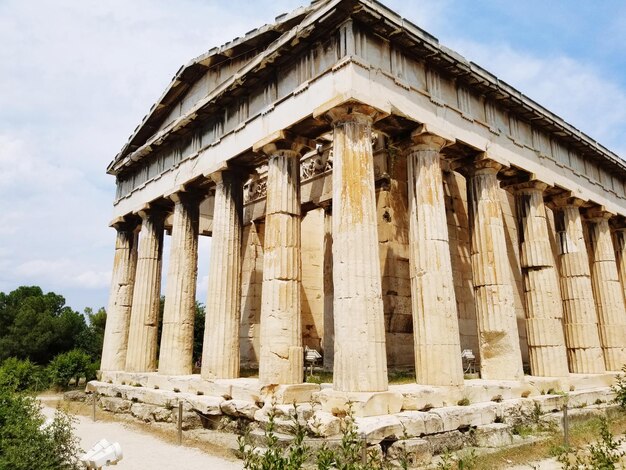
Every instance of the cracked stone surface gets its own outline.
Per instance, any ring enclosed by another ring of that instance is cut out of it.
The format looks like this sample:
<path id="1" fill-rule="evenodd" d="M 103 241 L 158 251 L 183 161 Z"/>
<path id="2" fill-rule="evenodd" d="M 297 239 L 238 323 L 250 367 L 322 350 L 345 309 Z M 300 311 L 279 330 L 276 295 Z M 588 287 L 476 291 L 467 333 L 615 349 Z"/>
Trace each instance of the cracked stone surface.
<path id="1" fill-rule="evenodd" d="M 417 383 L 433 385 L 458 385 L 464 383 L 460 352 L 460 340 L 445 206 L 442 173 L 440 166 L 440 151 L 446 140 L 431 134 L 418 134 L 413 136 L 413 146 L 409 149 L 408 162 L 409 211 L 409 244 L 413 326 L 415 350 L 415 371 Z"/>
<path id="2" fill-rule="evenodd" d="M 139 240 L 138 256 L 133 296 L 126 363 L 124 370 L 131 372 L 145 372 L 156 371 L 157 359 L 157 339 L 160 296 L 164 223 L 165 213 L 155 210 L 141 211 L 142 225 Z"/>
<path id="3" fill-rule="evenodd" d="M 333 239 L 334 332 L 335 336 L 334 363 L 334 388 L 339 391 L 385 391 L 388 386 L 384 320 L 376 213 L 373 160 L 371 136 L 372 114 L 370 109 L 356 109 L 338 108 L 332 118 L 334 122 L 333 201 L 332 233 Z"/>
<path id="4" fill-rule="evenodd" d="M 526 322 L 531 374 L 535 376 L 546 376 L 550 377 L 567 376 L 569 372 L 563 329 L 563 310 L 556 268 L 548 231 L 548 223 L 543 198 L 543 194 L 548 185 L 537 181 L 515 185 L 514 188 L 519 228 L 519 235 L 521 258 L 521 265 L 524 276 L 524 289 L 526 300 Z"/>
<path id="5" fill-rule="evenodd" d="M 572 373 L 603 373 L 605 369 L 598 329 L 598 321 L 592 287 L 589 260 L 580 212 L 581 200 L 570 199 L 561 202 L 553 201 L 557 206 L 554 211 L 555 225 L 558 236 L 557 242 L 558 246 L 560 266 L 560 283 L 564 314 L 564 327 L 569 366 Z"/>
<path id="6" fill-rule="evenodd" d="M 197 196 L 184 193 L 177 193 L 171 196 L 175 203 L 168 273 L 166 289 L 158 373 L 164 375 L 187 375 L 192 373 L 193 336 L 195 313 L 195 299 L 197 272 L 198 240 L 199 220 L 199 200 Z"/>
<path id="7" fill-rule="evenodd" d="M 300 217 L 299 152 L 292 150 L 274 150 L 270 156 L 268 166 L 267 203 L 266 209 L 261 316 L 259 377 L 262 384 L 286 384 L 301 383 L 303 379 L 303 354 L 300 310 L 301 306 L 300 237 Z"/>
<path id="8" fill-rule="evenodd" d="M 591 270 L 593 290 L 595 296 L 598 318 L 601 345 L 603 350 L 606 369 L 610 371 L 619 371 L 626 362 L 626 320 L 623 290 L 619 280 L 615 255 L 608 220 L 609 214 L 604 213 L 588 220 L 588 241 L 591 258 Z"/>
<path id="9" fill-rule="evenodd" d="M 101 370 L 115 371 L 124 369 L 126 360 L 133 291 L 137 260 L 137 237 L 134 231 L 134 227 L 117 227 L 117 233 L 111 287 L 107 313 L 107 318 L 102 353 Z"/>
<path id="10" fill-rule="evenodd" d="M 239 328 L 240 324 L 241 284 L 242 189 L 239 177 L 227 171 L 213 176 L 216 182 L 211 254 L 208 278 L 209 282 L 207 294 L 206 313 L 201 374 L 203 378 L 235 378 L 239 376 L 240 360 Z"/>
<path id="11" fill-rule="evenodd" d="M 481 377 L 485 379 L 518 379 L 523 375 L 521 353 L 519 344 L 515 310 L 513 303 L 513 289 L 508 271 L 508 263 L 506 243 L 497 175 L 500 165 L 490 160 L 486 159 L 478 162 L 469 170 L 468 193 L 468 207 L 470 215 L 471 255 L 481 362 Z"/>

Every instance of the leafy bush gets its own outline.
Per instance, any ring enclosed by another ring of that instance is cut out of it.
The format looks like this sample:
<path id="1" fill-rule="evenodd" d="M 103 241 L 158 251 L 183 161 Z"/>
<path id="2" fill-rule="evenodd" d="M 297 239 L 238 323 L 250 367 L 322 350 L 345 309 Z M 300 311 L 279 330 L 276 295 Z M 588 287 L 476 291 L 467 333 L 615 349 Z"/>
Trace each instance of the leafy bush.
<path id="1" fill-rule="evenodd" d="M 616 377 L 616 383 L 610 388 L 614 391 L 616 395 L 614 400 L 622 409 L 626 409 L 626 375 L 618 374 Z M 624 365 L 621 370 L 626 373 L 626 365 Z"/>
<path id="2" fill-rule="evenodd" d="M 72 418 L 60 411 L 56 412 L 53 420 L 47 424 L 36 400 L 32 397 L 22 393 L 16 392 L 10 387 L 0 386 L 0 469 L 25 470 L 73 470 L 79 468 L 77 455 L 82 451 L 78 446 L 78 441 L 72 431 Z"/>
<path id="3" fill-rule="evenodd" d="M 297 408 L 294 403 L 294 409 L 291 416 L 292 422 L 292 431 L 295 437 L 287 449 L 283 449 L 279 443 L 279 439 L 274 432 L 275 426 L 275 410 L 272 406 L 268 414 L 268 422 L 265 429 L 264 442 L 266 449 L 264 452 L 259 452 L 251 442 L 248 428 L 244 429 L 244 434 L 238 440 L 239 450 L 242 455 L 244 463 L 244 468 L 248 470 L 300 470 L 309 455 L 309 449 L 304 443 L 306 432 L 305 427 L 299 422 L 297 414 Z"/>
<path id="4" fill-rule="evenodd" d="M 29 360 L 20 360 L 16 358 L 9 358 L 0 365 L 0 386 L 7 387 L 17 391 L 27 391 L 25 390 L 39 391 L 48 388 L 50 384 L 50 380 L 46 369 L 33 363 Z"/>
<path id="5" fill-rule="evenodd" d="M 53 359 L 48 367 L 53 383 L 62 389 L 68 388 L 73 379 L 77 385 L 80 379 L 90 380 L 94 378 L 97 366 L 92 363 L 89 355 L 81 350 L 76 349 L 68 352 L 60 354 Z"/>
<path id="6" fill-rule="evenodd" d="M 556 459 L 562 464 L 564 470 L 611 470 L 623 467 L 616 467 L 616 464 L 620 462 L 625 453 L 619 450 L 620 446 L 623 442 L 620 438 L 616 440 L 609 429 L 606 417 L 601 417 L 599 425 L 600 440 L 594 444 L 590 444 L 587 450 L 583 449 L 564 449 Z"/>

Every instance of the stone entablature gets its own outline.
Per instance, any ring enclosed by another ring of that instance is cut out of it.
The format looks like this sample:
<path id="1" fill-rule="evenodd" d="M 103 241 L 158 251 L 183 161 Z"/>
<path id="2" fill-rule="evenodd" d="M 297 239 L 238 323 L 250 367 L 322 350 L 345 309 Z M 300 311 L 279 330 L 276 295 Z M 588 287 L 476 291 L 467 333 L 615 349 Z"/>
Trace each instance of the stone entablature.
<path id="1" fill-rule="evenodd" d="M 505 84 L 487 75 L 474 64 L 469 64 L 435 42 L 429 46 L 438 46 L 440 55 L 450 54 L 449 63 L 428 59 L 424 62 L 414 50 L 407 52 L 406 46 L 395 45 L 393 40 L 384 40 L 357 22 L 339 27 L 336 32 L 277 69 L 275 74 L 261 86 L 247 87 L 244 95 L 237 98 L 234 103 L 218 106 L 223 86 L 213 89 L 210 85 L 213 75 L 209 71 L 193 85 L 182 100 L 189 101 L 189 97 L 196 98 L 198 103 L 212 104 L 217 114 L 204 110 L 201 115 L 197 109 L 181 115 L 171 128 L 158 130 L 150 144 L 128 154 L 126 165 L 146 158 L 150 162 L 139 166 L 137 170 L 119 172 L 119 155 L 110 168 L 119 178 L 118 198 L 127 196 L 132 190 L 196 154 L 211 145 L 218 144 L 221 137 L 246 125 L 252 120 L 272 110 L 273 106 L 292 95 L 304 92 L 309 83 L 330 72 L 346 57 L 389 76 L 399 86 L 426 95 L 435 104 L 455 111 L 470 122 L 475 121 L 497 135 L 502 135 L 518 146 L 532 149 L 541 157 L 549 159 L 557 165 L 585 177 L 621 198 L 626 197 L 623 176 L 625 168 L 620 159 L 580 132 L 574 129 Z M 176 126 L 187 129 L 181 137 L 175 138 L 168 136 Z M 240 74 L 252 73 L 252 63 L 241 62 L 247 66 L 240 69 Z M 462 64 L 465 68 L 463 76 L 457 78 Z M 207 96 L 195 90 L 207 89 Z M 163 150 L 155 150 L 164 145 Z"/>

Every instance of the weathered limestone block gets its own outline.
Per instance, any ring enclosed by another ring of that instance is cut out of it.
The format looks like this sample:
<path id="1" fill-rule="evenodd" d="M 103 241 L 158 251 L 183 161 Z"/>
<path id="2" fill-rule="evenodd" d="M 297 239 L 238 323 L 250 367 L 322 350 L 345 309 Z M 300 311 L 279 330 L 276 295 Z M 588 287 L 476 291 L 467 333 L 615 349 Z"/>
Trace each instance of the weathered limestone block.
<path id="1" fill-rule="evenodd" d="M 301 383 L 303 384 L 274 385 L 263 387 L 261 390 L 261 397 L 263 401 L 267 403 L 286 404 L 291 404 L 296 403 L 298 404 L 311 402 L 313 393 L 320 391 L 320 385 L 309 383 Z"/>
<path id="2" fill-rule="evenodd" d="M 145 422 L 149 422 L 154 420 L 153 411 L 157 408 L 153 405 L 151 405 L 140 403 L 132 403 L 130 409 L 130 413 L 136 418 L 141 420 Z"/>
<path id="3" fill-rule="evenodd" d="M 524 274 L 524 290 L 526 299 L 527 337 L 531 370 L 533 376 L 567 376 L 569 372 L 562 324 L 563 310 L 555 263 L 549 237 L 547 216 L 543 200 L 543 194 L 548 185 L 537 181 L 533 181 L 514 186 L 519 229 L 519 234 L 521 266 Z"/>
<path id="4" fill-rule="evenodd" d="M 501 165 L 487 159 L 481 159 L 469 170 L 468 201 L 470 215 L 471 255 L 479 338 L 481 377 L 485 379 L 517 379 L 523 376 L 522 364 L 515 310 L 513 303 L 513 290 L 509 273 L 506 243 L 497 175 Z"/>
<path id="5" fill-rule="evenodd" d="M 425 466 L 431 463 L 432 459 L 432 449 L 430 444 L 424 439 L 410 439 L 408 440 L 399 440 L 393 443 L 389 448 L 387 452 L 388 459 L 394 464 L 398 466 L 401 460 L 406 460 L 410 469 Z"/>
<path id="6" fill-rule="evenodd" d="M 593 294 L 588 255 L 579 208 L 583 201 L 573 198 L 564 199 L 553 199 L 555 227 L 558 237 L 557 243 L 560 263 L 560 282 L 564 316 L 564 329 L 570 372 L 575 373 L 603 373 L 605 368 L 598 330 L 596 310 Z"/>
<path id="7" fill-rule="evenodd" d="M 137 260 L 137 236 L 134 230 L 135 227 L 127 224 L 120 224 L 115 227 L 117 232 L 114 261 L 109 301 L 107 311 L 107 319 L 104 337 L 101 365 L 101 370 L 123 370 L 125 366 L 127 353 L 133 291 Z"/>
<path id="8" fill-rule="evenodd" d="M 469 439 L 465 434 L 455 430 L 455 431 L 444 432 L 439 434 L 427 435 L 423 437 L 428 442 L 432 450 L 432 454 L 441 454 L 450 451 L 454 451 L 462 449 L 466 444 Z"/>
<path id="9" fill-rule="evenodd" d="M 404 398 L 402 408 L 404 410 L 419 410 L 449 406 L 456 404 L 461 399 L 465 396 L 463 387 L 424 386 L 412 384 L 393 385 L 393 391 L 402 394 Z"/>
<path id="10" fill-rule="evenodd" d="M 323 411 L 338 414 L 346 413 L 350 406 L 355 417 L 365 417 L 392 414 L 400 412 L 402 406 L 403 398 L 402 394 L 390 392 L 340 392 L 330 389 L 324 389 L 316 395 Z"/>
<path id="11" fill-rule="evenodd" d="M 246 418 L 253 421 L 256 412 L 260 410 L 260 409 L 255 403 L 242 400 L 225 400 L 220 406 L 222 412 L 230 416 L 237 417 Z"/>
<path id="12" fill-rule="evenodd" d="M 261 317 L 259 379 L 262 384 L 290 384 L 301 383 L 303 379 L 303 358 L 301 316 L 301 238 L 300 219 L 301 211 L 299 182 L 300 178 L 299 159 L 304 146 L 296 140 L 292 141 L 283 138 L 261 148 L 269 156 L 267 187 Z"/>
<path id="13" fill-rule="evenodd" d="M 134 372 L 148 372 L 156 370 L 157 360 L 157 339 L 160 304 L 161 276 L 164 224 L 165 213 L 156 208 L 138 212 L 142 219 L 142 223 L 139 241 L 138 256 L 132 303 L 125 371 Z"/>
<path id="14" fill-rule="evenodd" d="M 104 396 L 99 399 L 100 406 L 105 410 L 115 413 L 126 413 L 130 411 L 131 406 L 131 402 L 122 398 L 116 397 L 108 397 Z"/>
<path id="15" fill-rule="evenodd" d="M 498 406 L 496 403 L 480 403 L 467 406 L 454 406 L 432 410 L 428 413 L 437 415 L 441 418 L 443 425 L 443 431 L 450 431 L 462 428 L 466 428 L 472 426 L 478 426 L 493 423 L 496 417 Z"/>
<path id="16" fill-rule="evenodd" d="M 426 412 L 414 411 L 403 411 L 396 415 L 402 425 L 403 431 L 407 436 L 412 437 L 420 436 L 426 433 L 426 420 L 431 418 Z"/>
<path id="17" fill-rule="evenodd" d="M 511 430 L 511 426 L 503 423 L 494 423 L 486 425 L 476 427 L 473 435 L 474 443 L 477 447 L 484 447 L 497 448 L 509 445 L 513 442 L 513 438 Z"/>
<path id="18" fill-rule="evenodd" d="M 307 428 L 315 435 L 321 437 L 329 437 L 339 435 L 341 432 L 341 420 L 331 413 L 318 410 L 314 412 L 307 422 Z"/>
<path id="19" fill-rule="evenodd" d="M 169 197 L 175 202 L 170 257 L 166 289 L 158 372 L 162 375 L 187 375 L 192 373 L 193 337 L 196 304 L 195 299 L 197 271 L 199 216 L 200 196 L 193 194 L 178 192 Z"/>
<path id="20" fill-rule="evenodd" d="M 333 245 L 334 330 L 335 338 L 334 361 L 334 388 L 339 391 L 370 392 L 387 390 L 388 383 L 385 341 L 384 314 L 381 289 L 379 249 L 378 245 L 371 129 L 374 112 L 370 107 L 346 106 L 334 109 L 329 115 L 334 125 L 333 190 L 333 212 L 332 223 Z"/>
<path id="21" fill-rule="evenodd" d="M 604 212 L 595 213 L 591 212 L 588 222 L 588 235 L 592 266 L 592 282 L 598 315 L 600 340 L 603 351 L 606 369 L 610 371 L 619 371 L 626 362 L 626 319 L 623 288 L 620 283 L 608 220 L 611 214 Z"/>
<path id="22" fill-rule="evenodd" d="M 198 411 L 204 415 L 211 415 L 213 416 L 222 414 L 221 405 L 225 402 L 224 398 L 220 397 L 206 396 L 197 396 L 195 397 L 186 397 L 185 401 L 188 403 L 191 408 Z"/>
<path id="23" fill-rule="evenodd" d="M 241 290 L 241 242 L 242 220 L 242 188 L 240 176 L 228 171 L 221 171 L 211 176 L 215 183 L 215 207 L 213 217 L 212 243 L 206 306 L 206 315 L 203 346 L 201 374 L 203 378 L 235 378 L 239 376 L 240 362 L 239 328 L 240 322 Z"/>
<path id="24" fill-rule="evenodd" d="M 355 419 L 358 433 L 366 438 L 369 444 L 377 444 L 386 439 L 400 439 L 403 435 L 403 429 L 402 424 L 398 417 L 394 415 L 389 415 L 385 416 L 365 417 Z"/>
<path id="25" fill-rule="evenodd" d="M 415 347 L 415 371 L 417 383 L 435 385 L 459 385 L 463 383 L 463 372 L 461 363 L 459 329 L 444 198 L 442 173 L 440 165 L 440 151 L 447 141 L 435 135 L 421 133 L 412 135 L 413 143 L 409 150 L 408 158 L 409 220 L 410 225 L 409 236 L 410 268 L 414 341 Z"/>

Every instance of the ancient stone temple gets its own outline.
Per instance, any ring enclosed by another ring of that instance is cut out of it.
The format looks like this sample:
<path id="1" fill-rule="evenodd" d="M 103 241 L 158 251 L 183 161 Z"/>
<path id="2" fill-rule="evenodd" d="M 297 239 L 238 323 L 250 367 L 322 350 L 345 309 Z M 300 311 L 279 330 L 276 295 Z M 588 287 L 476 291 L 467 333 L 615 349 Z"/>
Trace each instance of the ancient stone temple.
<path id="1" fill-rule="evenodd" d="M 559 383 L 561 390 L 583 377 L 606 377 L 626 364 L 626 164 L 617 155 L 497 78 L 442 45 L 431 35 L 373 0 L 322 0 L 298 9 L 201 56 L 182 67 L 107 169 L 118 180 L 112 225 L 117 231 L 113 275 L 102 363 L 102 383 L 133 384 L 228 397 L 281 389 L 286 402 L 320 392 L 326 401 L 379 396 L 379 405 L 365 415 L 407 410 L 407 391 L 427 387 L 458 390 L 477 382 L 463 379 L 470 366 L 461 351 L 472 350 L 481 382 L 504 381 L 514 390 L 518 383 Z M 324 367 L 333 372 L 332 388 L 303 383 L 304 352 L 308 347 L 322 354 Z M 202 358 L 193 356 L 195 300 L 207 304 Z M 209 265 L 208 296 L 196 299 L 197 263 Z M 389 385 L 390 370 L 415 371 L 415 387 Z M 198 259 L 198 238 L 212 237 L 210 259 Z M 258 377 L 239 378 L 241 369 L 258 369 Z M 158 304 L 164 282 L 165 305 L 161 320 Z M 163 252 L 164 236 L 170 236 L 170 253 Z M 167 255 L 167 273 L 161 270 Z"/>

